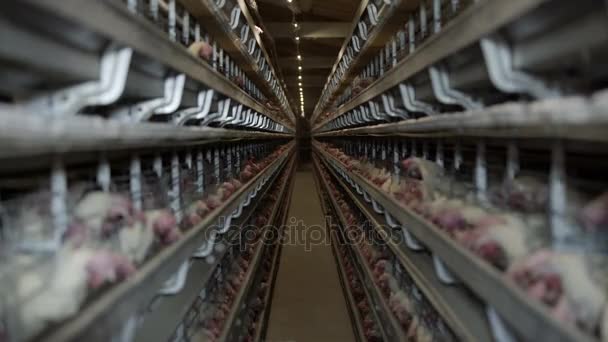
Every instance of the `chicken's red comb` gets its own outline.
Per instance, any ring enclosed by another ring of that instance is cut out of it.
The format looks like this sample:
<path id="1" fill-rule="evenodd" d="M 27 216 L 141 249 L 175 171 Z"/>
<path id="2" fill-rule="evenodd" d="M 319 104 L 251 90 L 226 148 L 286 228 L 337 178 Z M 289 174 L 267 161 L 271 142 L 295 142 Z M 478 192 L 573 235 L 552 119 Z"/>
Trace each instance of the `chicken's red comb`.
<path id="1" fill-rule="evenodd" d="M 403 160 L 401 163 L 402 168 L 405 170 L 409 169 L 411 167 L 415 164 L 415 160 L 413 158 L 410 158 Z"/>

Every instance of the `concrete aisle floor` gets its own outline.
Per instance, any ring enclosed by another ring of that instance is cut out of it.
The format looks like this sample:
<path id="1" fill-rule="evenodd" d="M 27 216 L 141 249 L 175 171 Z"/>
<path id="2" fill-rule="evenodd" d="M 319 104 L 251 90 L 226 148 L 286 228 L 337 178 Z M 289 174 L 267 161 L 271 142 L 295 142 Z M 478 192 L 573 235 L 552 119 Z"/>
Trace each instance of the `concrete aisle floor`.
<path id="1" fill-rule="evenodd" d="M 314 181 L 312 171 L 302 170 L 296 173 L 295 185 L 286 228 L 286 241 L 283 248 L 275 286 L 268 326 L 267 342 L 354 341 L 354 337 L 331 248 L 327 241 L 318 242 L 326 237 L 324 219 Z M 315 244 L 309 246 L 304 242 L 314 240 Z M 296 234 L 298 238 L 297 244 L 295 238 Z"/>

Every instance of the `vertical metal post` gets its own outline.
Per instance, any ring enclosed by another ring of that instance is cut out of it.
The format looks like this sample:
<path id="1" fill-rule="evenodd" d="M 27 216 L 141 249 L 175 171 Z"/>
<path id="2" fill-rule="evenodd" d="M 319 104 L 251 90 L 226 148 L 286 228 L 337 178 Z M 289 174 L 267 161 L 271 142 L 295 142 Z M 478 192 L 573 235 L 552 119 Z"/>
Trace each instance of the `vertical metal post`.
<path id="1" fill-rule="evenodd" d="M 176 0 L 168 0 L 168 31 L 169 37 L 172 41 L 176 41 L 177 37 L 176 24 Z"/>
<path id="2" fill-rule="evenodd" d="M 422 156 L 423 159 L 429 159 L 428 143 L 429 142 L 425 140 L 423 143 L 423 147 Z"/>
<path id="3" fill-rule="evenodd" d="M 203 152 L 199 150 L 196 155 L 196 170 L 197 174 L 196 183 L 196 190 L 199 194 L 204 192 L 204 167 Z"/>
<path id="4" fill-rule="evenodd" d="M 411 54 L 415 51 L 416 47 L 416 41 L 415 26 L 415 22 L 413 14 L 410 14 L 410 16 L 408 22 L 408 26 L 409 46 L 409 53 Z"/>
<path id="5" fill-rule="evenodd" d="M 228 179 L 233 178 L 233 173 L 232 154 L 232 148 L 230 147 L 224 149 L 224 153 L 226 154 L 227 160 L 227 171 Z"/>
<path id="6" fill-rule="evenodd" d="M 214 168 L 216 179 L 217 184 L 220 184 L 222 179 L 221 178 L 222 174 L 221 173 L 221 163 L 219 153 L 219 148 L 216 148 L 214 151 Z"/>
<path id="7" fill-rule="evenodd" d="M 130 169 L 130 188 L 131 196 L 133 203 L 135 209 L 139 210 L 143 210 L 142 189 L 141 168 L 141 164 L 139 156 L 135 155 L 131 158 Z"/>
<path id="8" fill-rule="evenodd" d="M 127 0 L 127 7 L 130 12 L 137 14 L 137 0 Z"/>
<path id="9" fill-rule="evenodd" d="M 439 141 L 441 140 L 437 141 L 436 152 L 436 163 L 443 168 L 444 166 L 444 162 L 443 145 L 441 141 Z"/>
<path id="10" fill-rule="evenodd" d="M 153 167 L 154 171 L 160 179 L 163 175 L 163 163 L 162 158 L 160 154 L 157 154 L 154 158 L 153 163 Z"/>
<path id="11" fill-rule="evenodd" d="M 451 0 L 452 13 L 454 13 L 454 14 L 459 10 L 460 4 L 460 0 Z"/>
<path id="12" fill-rule="evenodd" d="M 54 229 L 55 234 L 54 237 L 54 242 L 58 244 L 60 243 L 67 229 L 68 224 L 67 205 L 67 176 L 63 162 L 59 157 L 53 161 L 50 178 L 51 201 L 50 206 Z"/>
<path id="13" fill-rule="evenodd" d="M 194 32 L 194 36 L 195 42 L 197 42 L 201 41 L 200 26 L 200 24 L 198 23 L 195 24 Z"/>
<path id="14" fill-rule="evenodd" d="M 487 181 L 487 174 L 486 151 L 486 146 L 484 141 L 480 140 L 477 142 L 476 149 L 475 176 L 474 182 L 476 187 L 477 195 L 478 200 L 482 201 L 486 201 Z"/>
<path id="15" fill-rule="evenodd" d="M 550 209 L 550 221 L 554 247 L 559 249 L 563 247 L 572 236 L 573 233 L 566 221 L 566 208 L 567 204 L 566 181 L 566 171 L 565 152 L 563 144 L 560 140 L 553 143 L 551 154 L 551 166 L 549 183 Z"/>
<path id="16" fill-rule="evenodd" d="M 184 15 L 182 21 L 182 38 L 185 45 L 188 46 L 190 42 L 190 14 L 186 11 L 185 10 Z"/>
<path id="17" fill-rule="evenodd" d="M 182 220 L 181 201 L 181 189 L 180 185 L 181 181 L 180 176 L 180 165 L 179 154 L 176 152 L 174 152 L 171 159 L 171 182 L 172 188 L 171 195 L 171 207 L 175 215 L 178 222 Z"/>
<path id="18" fill-rule="evenodd" d="M 394 140 L 393 143 L 393 166 L 395 175 L 399 175 L 400 173 L 400 165 L 399 161 L 400 161 L 399 145 L 397 140 Z"/>
<path id="19" fill-rule="evenodd" d="M 398 60 L 397 55 L 397 38 L 394 38 L 392 41 L 392 65 L 393 67 L 396 66 Z"/>
<path id="20" fill-rule="evenodd" d="M 238 145 L 240 146 L 235 147 L 236 159 L 237 175 L 240 174 L 241 170 L 241 161 L 242 145 Z"/>
<path id="21" fill-rule="evenodd" d="M 384 73 L 384 61 L 385 49 L 380 49 L 379 54 L 378 61 L 379 59 L 379 74 L 381 77 Z"/>
<path id="22" fill-rule="evenodd" d="M 101 187 L 103 191 L 108 192 L 110 188 L 111 178 L 111 170 L 110 165 L 106 157 L 103 154 L 100 158 L 97 171 L 97 184 Z"/>
<path id="23" fill-rule="evenodd" d="M 224 67 L 224 50 L 221 48 L 219 48 L 219 59 L 218 63 L 219 67 L 223 69 L 222 72 L 223 75 L 226 75 L 226 71 Z"/>
<path id="24" fill-rule="evenodd" d="M 405 50 L 406 42 L 406 34 L 405 29 L 400 29 L 402 30 L 399 30 L 397 35 L 398 39 L 398 50 L 400 51 Z"/>
<path id="25" fill-rule="evenodd" d="M 372 144 L 372 162 L 374 163 L 376 162 L 376 158 L 377 150 L 376 142 L 374 139 L 374 142 Z"/>
<path id="26" fill-rule="evenodd" d="M 160 0 L 149 0 L 149 8 L 150 14 L 156 24 L 159 20 L 159 5 L 158 1 Z"/>
<path id="27" fill-rule="evenodd" d="M 441 1 L 443 0 L 433 0 L 433 8 L 434 28 L 434 33 L 438 33 L 441 29 L 442 25 L 441 18 Z"/>
<path id="28" fill-rule="evenodd" d="M 188 169 L 192 169 L 193 168 L 193 164 L 192 155 L 191 151 L 187 151 L 185 157 L 185 162 Z"/>
<path id="29" fill-rule="evenodd" d="M 213 159 L 212 158 L 212 152 L 209 148 L 206 153 L 206 158 L 208 162 L 208 163 L 212 163 Z"/>
<path id="30" fill-rule="evenodd" d="M 507 151 L 506 177 L 509 180 L 513 180 L 518 172 L 520 167 L 519 162 L 519 156 L 518 149 L 514 141 L 508 142 Z"/>
<path id="31" fill-rule="evenodd" d="M 216 41 L 214 41 L 213 44 L 213 52 L 212 65 L 214 70 L 217 70 L 218 50 L 218 46 Z"/>
<path id="32" fill-rule="evenodd" d="M 461 166 L 463 161 L 461 145 L 460 142 L 456 142 L 454 149 L 454 159 L 453 164 L 454 170 L 459 170 Z"/>
<path id="33" fill-rule="evenodd" d="M 427 20 L 427 11 L 425 2 L 423 0 L 420 5 L 420 27 L 421 37 L 426 38 L 427 36 L 428 29 Z"/>

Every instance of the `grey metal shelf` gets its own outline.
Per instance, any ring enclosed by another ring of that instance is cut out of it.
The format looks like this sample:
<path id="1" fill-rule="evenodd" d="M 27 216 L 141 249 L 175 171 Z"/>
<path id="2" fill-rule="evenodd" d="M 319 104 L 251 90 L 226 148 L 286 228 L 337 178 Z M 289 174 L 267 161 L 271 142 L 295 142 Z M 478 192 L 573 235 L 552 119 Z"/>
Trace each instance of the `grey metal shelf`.
<path id="1" fill-rule="evenodd" d="M 329 100 L 333 97 L 340 94 L 352 80 L 353 76 L 357 75 L 369 62 L 376 53 L 381 50 L 384 46 L 392 37 L 409 13 L 416 9 L 421 0 L 394 0 L 382 8 L 378 14 L 380 21 L 368 35 L 360 50 L 350 63 L 340 80 L 339 85 L 329 93 L 327 99 Z M 329 77 L 328 82 L 324 88 L 325 91 L 339 64 L 347 44 L 351 41 L 354 29 L 350 36 L 346 39 L 343 47 Z M 312 118 L 313 122 L 318 115 L 330 102 L 323 104 L 319 103 L 316 107 Z M 361 10 L 359 10 L 353 26 L 354 28 L 359 23 Z M 365 9 L 367 5 L 368 1 L 364 1 L 360 4 Z"/>
<path id="2" fill-rule="evenodd" d="M 361 0 L 359 6 L 354 14 L 353 20 L 351 22 L 348 31 L 347 30 L 349 39 L 345 39 L 337 55 L 336 61 L 334 63 L 330 72 L 327 80 L 323 88 L 324 91 L 329 84 L 332 77 L 338 69 L 339 64 L 347 50 L 347 47 L 350 42 L 350 38 L 354 34 L 361 17 L 365 11 L 369 0 Z M 313 113 L 311 117 L 311 123 L 314 123 L 316 118 L 318 115 L 318 107 L 321 103 L 316 103 Z"/>
<path id="3" fill-rule="evenodd" d="M 239 139 L 264 139 L 289 138 L 288 134 L 260 132 L 218 128 L 179 126 L 160 123 L 142 123 L 132 124 L 95 117 L 79 116 L 60 118 L 43 117 L 0 107 L 0 146 L 0 159 L 21 158 L 82 152 L 109 151 L 115 151 L 129 149 L 171 147 Z"/>
<path id="4" fill-rule="evenodd" d="M 405 120 L 399 122 L 382 124 L 315 133 L 317 137 L 381 135 L 410 135 L 434 137 L 461 137 L 466 136 L 475 137 L 558 138 L 597 142 L 606 142 L 608 138 L 605 133 L 608 126 L 608 118 L 605 114 L 608 110 L 608 92 L 601 91 L 590 97 L 577 96 L 527 102 L 521 102 L 501 104 L 476 110 Z"/>
<path id="5" fill-rule="evenodd" d="M 463 283 L 488 305 L 492 307 L 517 333 L 527 340 L 576 341 L 594 341 L 594 339 L 577 330 L 572 326 L 562 324 L 550 316 L 546 308 L 528 298 L 525 293 L 517 288 L 502 276 L 499 272 L 448 237 L 445 233 L 437 229 L 430 223 L 409 209 L 398 204 L 394 200 L 358 175 L 348 171 L 343 165 L 316 145 L 315 147 L 318 154 L 347 175 L 365 192 L 393 217 L 423 244 L 427 249 L 441 260 L 458 278 Z"/>
<path id="6" fill-rule="evenodd" d="M 275 78 L 282 96 L 277 96 L 269 82 L 264 76 L 264 72 L 260 67 L 246 45 L 242 43 L 241 37 L 230 25 L 230 19 L 217 4 L 216 1 L 208 0 L 179 0 L 192 14 L 199 18 L 201 23 L 215 38 L 220 44 L 251 78 L 264 89 L 267 96 L 275 98 L 284 104 L 288 104 L 287 99 L 278 79 L 277 74 L 272 64 L 268 54 L 258 34 L 255 30 L 255 24 L 244 1 L 238 0 L 236 4 L 239 8 L 249 27 L 249 35 L 254 37 L 258 47 L 261 51 L 261 55 L 265 60 L 268 66 L 270 74 Z M 285 105 L 283 109 L 287 111 L 292 124 L 295 124 L 295 117 L 289 105 Z"/>
<path id="7" fill-rule="evenodd" d="M 293 151 L 293 144 L 280 157 L 276 159 L 262 172 L 256 175 L 253 179 L 237 190 L 229 202 L 225 202 L 210 215 L 205 218 L 202 223 L 188 231 L 180 240 L 164 249 L 147 262 L 131 277 L 124 282 L 116 285 L 111 288 L 83 308 L 77 316 L 61 324 L 45 334 L 45 341 L 94 340 L 107 340 L 112 338 L 123 326 L 133 314 L 145 309 L 164 283 L 180 266 L 183 262 L 189 260 L 192 255 L 201 245 L 219 219 L 234 212 L 243 201 L 250 196 L 249 192 L 261 185 L 265 178 L 269 177 L 283 166 Z"/>
<path id="8" fill-rule="evenodd" d="M 205 63 L 188 52 L 186 48 L 168 38 L 165 33 L 143 18 L 138 17 L 129 12 L 125 5 L 117 0 L 96 1 L 92 0 L 41 1 L 37 0 L 25 0 L 14 4 L 7 4 L 7 6 L 23 6 L 40 11 L 51 17 L 66 21 L 61 25 L 68 25 L 75 29 L 82 30 L 83 28 L 119 44 L 124 44 L 140 54 L 165 65 L 177 72 L 185 74 L 190 78 L 228 97 L 293 129 L 293 125 L 273 116 L 266 107 L 255 100 L 236 85 Z M 29 54 L 26 58 L 37 58 L 35 54 Z M 83 16 L 82 13 L 94 13 L 95 15 Z"/>
<path id="9" fill-rule="evenodd" d="M 402 60 L 364 91 L 354 98 L 336 110 L 330 117 L 315 125 L 313 130 L 317 130 L 333 119 L 380 95 L 419 72 L 448 56 L 478 41 L 486 35 L 496 30 L 527 12 L 539 6 L 548 0 L 514 0 L 510 1 L 496 0 L 482 0 L 477 1 L 442 28 L 441 32 L 432 36 L 419 46 L 415 52 Z"/>

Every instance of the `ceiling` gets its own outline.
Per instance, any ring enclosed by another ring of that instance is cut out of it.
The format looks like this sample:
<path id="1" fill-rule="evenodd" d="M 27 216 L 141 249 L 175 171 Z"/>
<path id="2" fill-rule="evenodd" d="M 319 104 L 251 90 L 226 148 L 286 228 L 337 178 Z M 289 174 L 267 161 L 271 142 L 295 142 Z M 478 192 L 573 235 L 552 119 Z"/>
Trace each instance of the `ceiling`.
<path id="1" fill-rule="evenodd" d="M 310 117 L 345 39 L 349 34 L 351 23 L 359 4 L 359 0 L 294 0 L 290 3 L 285 0 L 248 0 L 251 9 L 256 15 L 258 24 L 264 31 L 262 36 L 267 49 L 279 67 L 281 75 L 285 83 L 289 99 L 299 111 L 300 106 L 298 80 L 298 65 L 302 66 L 302 82 L 306 116 Z M 296 30 L 293 25 L 294 19 L 298 23 L 299 49 L 302 58 L 301 62 L 297 60 Z"/>

